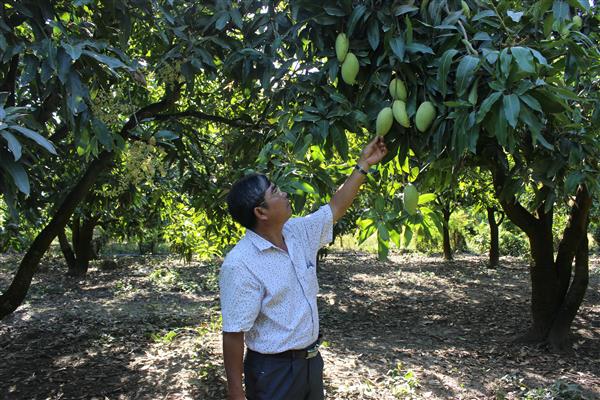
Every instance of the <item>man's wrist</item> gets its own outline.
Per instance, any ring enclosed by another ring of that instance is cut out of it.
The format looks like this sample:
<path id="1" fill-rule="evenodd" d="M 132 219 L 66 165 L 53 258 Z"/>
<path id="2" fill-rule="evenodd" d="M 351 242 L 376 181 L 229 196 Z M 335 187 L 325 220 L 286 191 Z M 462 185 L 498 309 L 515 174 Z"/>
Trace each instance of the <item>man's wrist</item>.
<path id="1" fill-rule="evenodd" d="M 364 170 L 367 171 L 369 170 L 371 166 L 367 161 L 360 159 L 357 161 L 357 165 Z"/>

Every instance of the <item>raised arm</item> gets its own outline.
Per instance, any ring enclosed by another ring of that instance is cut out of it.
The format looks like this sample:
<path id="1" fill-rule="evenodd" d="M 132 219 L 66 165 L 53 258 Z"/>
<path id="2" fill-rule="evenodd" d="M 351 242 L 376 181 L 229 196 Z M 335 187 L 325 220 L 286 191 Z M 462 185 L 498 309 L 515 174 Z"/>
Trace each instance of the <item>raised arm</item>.
<path id="1" fill-rule="evenodd" d="M 334 223 L 342 217 L 350 206 L 357 194 L 362 183 L 364 182 L 366 175 L 357 169 L 355 169 L 340 188 L 338 189 L 329 203 L 332 211 Z M 387 149 L 383 137 L 377 136 L 363 149 L 357 163 L 361 170 L 367 172 L 371 166 L 380 162 L 387 153 Z"/>

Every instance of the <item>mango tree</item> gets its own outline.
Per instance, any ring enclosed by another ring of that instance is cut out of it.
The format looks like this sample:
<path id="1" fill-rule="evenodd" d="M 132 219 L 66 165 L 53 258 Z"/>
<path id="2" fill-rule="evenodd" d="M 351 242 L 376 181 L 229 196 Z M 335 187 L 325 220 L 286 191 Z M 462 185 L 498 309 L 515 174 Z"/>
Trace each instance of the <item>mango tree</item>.
<path id="1" fill-rule="evenodd" d="M 345 154 L 348 133 L 363 140 L 389 128 L 377 122 L 379 112 L 397 100 L 388 90 L 393 78 L 401 79 L 406 89 L 405 108 L 410 124 L 398 117 L 385 137 L 393 157 L 403 160 L 410 154 L 424 162 L 447 159 L 456 165 L 469 162 L 491 172 L 495 192 L 504 212 L 528 236 L 531 250 L 532 324 L 524 339 L 537 342 L 548 341 L 557 349 L 567 348 L 569 328 L 580 305 L 587 286 L 588 263 L 587 226 L 592 197 L 598 194 L 598 112 L 593 110 L 598 101 L 598 10 L 584 1 L 446 1 L 442 0 L 406 3 L 341 1 L 326 4 L 314 1 L 292 2 L 289 10 L 279 9 L 282 14 L 289 12 L 298 33 L 294 40 L 284 44 L 281 53 L 298 60 L 296 65 L 308 67 L 294 85 L 307 89 L 300 94 L 301 103 L 294 103 L 292 119 L 282 112 L 279 123 L 291 142 L 314 141 Z M 558 201 L 570 201 L 570 220 L 562 235 L 555 258 L 552 237 L 553 209 Z M 336 39 L 342 32 L 348 40 L 348 52 L 342 62 L 335 50 Z M 526 189 L 535 195 L 532 201 L 527 201 Z M 428 110 L 418 111 L 426 101 Z"/>
<path id="2" fill-rule="evenodd" d="M 262 87 L 254 84 L 263 76 L 260 56 L 246 47 L 243 40 L 268 41 L 258 33 L 269 21 L 263 17 L 259 3 L 202 5 L 182 1 L 156 2 L 148 0 L 135 0 L 131 2 L 49 1 L 5 1 L 0 7 L 0 45 L 2 52 L 1 66 L 6 114 L 11 115 L 0 141 L 3 162 L 1 183 L 6 203 L 23 211 L 29 187 L 25 184 L 53 174 L 49 167 L 41 175 L 31 164 L 52 166 L 45 154 L 55 152 L 52 143 L 64 150 L 63 158 L 75 153 L 80 157 L 74 180 L 64 181 L 55 202 L 48 206 L 48 216 L 23 258 L 11 284 L 0 297 L 0 319 L 13 312 L 23 301 L 40 260 L 55 237 L 63 231 L 73 213 L 88 195 L 100 176 L 110 170 L 127 141 L 148 140 L 150 136 L 160 137 L 161 129 L 181 120 L 206 122 L 231 127 L 234 134 L 224 143 L 237 145 L 261 143 L 262 137 L 256 134 L 270 107 L 260 94 Z M 227 115 L 222 115 L 209 102 L 212 96 L 206 94 L 215 93 L 228 101 Z M 259 151 L 252 146 L 246 152 L 252 160 Z M 213 126 L 209 136 L 221 137 Z M 198 130 L 189 130 L 185 135 L 199 135 Z M 243 20 L 242 14 L 256 17 Z M 13 160 L 4 164 L 5 155 Z M 195 85 L 206 82 L 211 83 L 201 87 Z M 264 85 L 272 85 L 267 78 Z"/>

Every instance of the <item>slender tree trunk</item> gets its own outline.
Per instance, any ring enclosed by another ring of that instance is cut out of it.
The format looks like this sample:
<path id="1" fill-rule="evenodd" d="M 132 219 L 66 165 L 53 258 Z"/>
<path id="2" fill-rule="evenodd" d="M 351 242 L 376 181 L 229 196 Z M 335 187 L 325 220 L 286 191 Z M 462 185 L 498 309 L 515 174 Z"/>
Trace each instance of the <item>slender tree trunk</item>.
<path id="1" fill-rule="evenodd" d="M 35 238 L 22 260 L 10 286 L 0 297 L 0 319 L 12 313 L 24 300 L 30 286 L 32 278 L 39 266 L 39 262 L 56 236 L 63 230 L 75 209 L 85 196 L 98 177 L 110 164 L 115 154 L 106 151 L 99 154 L 98 158 L 93 161 L 79 181 L 68 194 L 56 211 L 48 224 Z"/>
<path id="2" fill-rule="evenodd" d="M 495 210 L 491 207 L 487 207 L 487 214 L 488 222 L 490 229 L 490 240 L 489 261 L 488 268 L 496 268 L 499 264 L 499 233 L 498 224 L 495 218 Z"/>
<path id="3" fill-rule="evenodd" d="M 449 224 L 451 213 L 448 207 L 443 210 L 443 249 L 444 259 L 448 261 L 453 260 L 453 254 L 450 239 Z"/>
<path id="4" fill-rule="evenodd" d="M 73 246 L 75 250 L 75 263 L 71 265 L 70 263 L 67 275 L 78 277 L 85 277 L 89 266 L 89 262 L 92 258 L 93 254 L 93 232 L 96 225 L 96 219 L 92 217 L 85 217 L 82 221 L 77 223 L 78 227 L 77 241 L 74 240 Z M 79 217 L 75 220 L 79 221 Z"/>
<path id="5" fill-rule="evenodd" d="M 558 308 L 562 300 L 558 297 L 559 289 L 556 267 L 554 260 L 552 229 L 551 224 L 541 223 L 536 226 L 533 234 L 529 236 L 531 250 L 533 262 L 530 266 L 530 274 L 532 294 L 531 302 L 532 318 L 532 325 L 528 333 L 522 339 L 528 342 L 539 342 L 545 340 L 551 327 Z M 548 219 L 548 215 L 544 218 Z"/>
<path id="6" fill-rule="evenodd" d="M 85 197 L 101 173 L 105 171 L 113 161 L 114 153 L 103 150 L 90 164 L 78 182 L 67 195 L 57 209 L 49 222 L 35 238 L 21 262 L 10 286 L 0 297 L 0 320 L 10 314 L 20 306 L 25 298 L 31 283 L 32 278 L 38 268 L 41 259 L 54 239 L 64 228 L 76 208 Z M 139 121 L 152 116 L 164 110 L 175 102 L 180 96 L 181 89 L 178 85 L 174 91 L 169 91 L 163 100 L 145 107 L 134 114 L 123 127 L 120 133 L 121 137 L 126 138 L 131 130 L 137 126 Z"/>
<path id="7" fill-rule="evenodd" d="M 589 282 L 589 245 L 587 235 L 582 238 L 582 239 L 577 251 L 575 259 L 575 273 L 571 285 L 559 310 L 556 318 L 549 333 L 548 340 L 554 350 L 560 352 L 568 351 L 570 348 L 570 342 L 569 337 L 571 325 L 582 302 Z"/>
<path id="8" fill-rule="evenodd" d="M 75 268 L 76 260 L 75 255 L 70 245 L 64 229 L 59 232 L 58 238 L 59 238 L 60 247 L 64 257 L 67 264 L 68 270 Z"/>

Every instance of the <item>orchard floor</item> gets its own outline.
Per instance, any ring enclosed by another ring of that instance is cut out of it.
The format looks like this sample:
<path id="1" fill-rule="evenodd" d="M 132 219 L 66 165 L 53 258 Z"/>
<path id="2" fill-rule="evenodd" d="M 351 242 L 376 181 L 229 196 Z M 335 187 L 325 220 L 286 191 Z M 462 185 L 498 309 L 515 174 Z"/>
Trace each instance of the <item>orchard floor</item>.
<path id="1" fill-rule="evenodd" d="M 387 263 L 378 262 L 370 253 L 334 252 L 322 263 L 320 273 L 320 306 L 322 326 L 327 343 L 322 352 L 325 362 L 325 382 L 328 399 L 503 399 L 600 398 L 600 259 L 592 258 L 590 284 L 584 303 L 574 323 L 574 354 L 566 356 L 552 355 L 543 348 L 514 345 L 511 341 L 529 322 L 529 288 L 526 262 L 503 257 L 500 269 L 486 270 L 484 256 L 458 255 L 453 263 L 432 257 L 396 255 Z M 224 372 L 221 359 L 217 280 L 218 267 L 196 263 L 185 265 L 173 257 L 119 257 L 119 269 L 106 271 L 93 264 L 86 281 L 73 281 L 64 277 L 65 268 L 60 258 L 45 258 L 23 306 L 0 323 L 0 399 L 225 399 Z M 0 257 L 0 291 L 7 288 L 20 257 L 4 255 Z"/>

